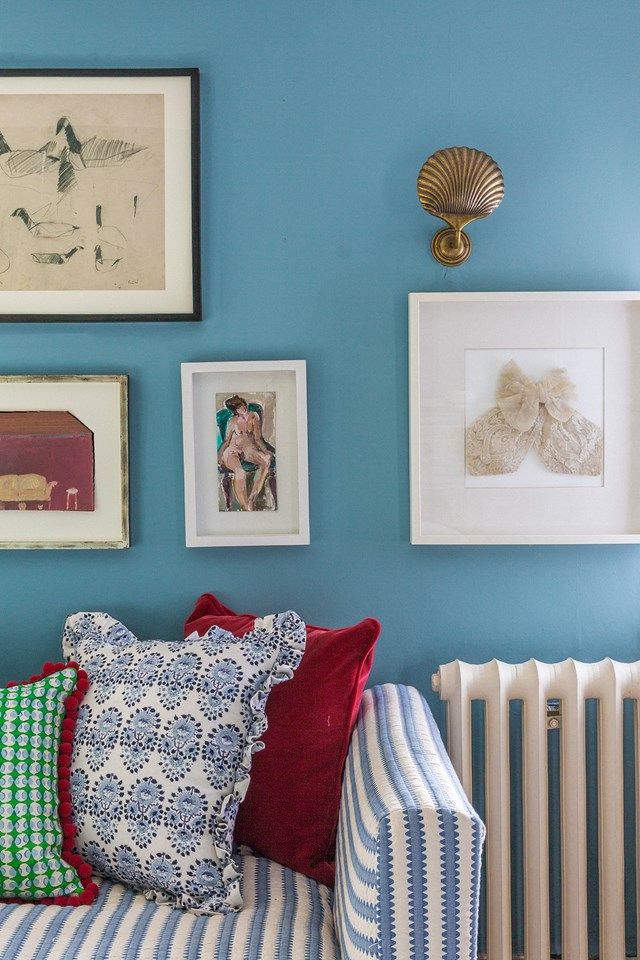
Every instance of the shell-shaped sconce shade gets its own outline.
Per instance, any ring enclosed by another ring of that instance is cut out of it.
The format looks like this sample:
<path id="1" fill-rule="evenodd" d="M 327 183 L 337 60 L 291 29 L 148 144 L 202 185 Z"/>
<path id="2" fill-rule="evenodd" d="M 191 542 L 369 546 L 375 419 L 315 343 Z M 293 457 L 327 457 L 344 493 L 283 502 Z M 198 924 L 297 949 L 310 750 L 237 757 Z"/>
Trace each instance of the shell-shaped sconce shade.
<path id="1" fill-rule="evenodd" d="M 496 162 L 486 153 L 469 147 L 454 147 L 435 152 L 423 165 L 418 176 L 418 195 L 423 207 L 430 213 L 450 223 L 449 217 L 462 218 L 467 222 L 490 215 L 504 197 L 504 181 L 502 173 Z"/>
<path id="2" fill-rule="evenodd" d="M 437 259 L 449 265 L 455 265 L 464 261 L 470 255 L 471 241 L 462 231 L 467 224 L 475 220 L 489 216 L 504 198 L 504 179 L 499 166 L 489 155 L 477 149 L 466 147 L 453 147 L 437 151 L 426 160 L 419 172 L 417 186 L 419 200 L 427 212 L 448 223 L 453 230 L 443 231 L 436 235 L 432 249 Z"/>

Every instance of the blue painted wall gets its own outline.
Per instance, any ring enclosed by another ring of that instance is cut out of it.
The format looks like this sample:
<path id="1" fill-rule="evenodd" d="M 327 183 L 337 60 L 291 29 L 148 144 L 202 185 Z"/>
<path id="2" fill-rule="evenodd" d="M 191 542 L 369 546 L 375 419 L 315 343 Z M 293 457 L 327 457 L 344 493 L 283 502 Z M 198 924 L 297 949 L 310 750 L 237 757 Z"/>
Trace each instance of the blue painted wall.
<path id="1" fill-rule="evenodd" d="M 292 605 L 312 621 L 339 625 L 373 613 L 385 624 L 373 678 L 409 681 L 426 690 L 434 666 L 451 658 L 485 659 L 639 657 L 640 553 L 635 547 L 415 548 L 408 543 L 407 338 L 406 295 L 411 290 L 640 289 L 640 125 L 636 3 L 555 0 L 436 3 L 423 0 L 269 0 L 109 0 L 62 0 L 11 4 L 1 3 L 0 60 L 4 66 L 200 66 L 202 73 L 203 260 L 205 319 L 201 325 L 0 325 L 0 369 L 4 372 L 129 372 L 131 380 L 132 549 L 122 552 L 0 552 L 0 681 L 27 674 L 56 653 L 63 617 L 77 608 L 105 608 L 143 634 L 175 635 L 195 595 L 209 588 L 237 606 L 263 612 Z M 301 357 L 308 359 L 312 545 L 305 548 L 187 550 L 184 545 L 179 361 Z M 417 204 L 414 183 L 418 168 L 430 151 L 459 142 L 483 148 L 496 157 L 505 172 L 507 198 L 494 217 L 471 228 L 476 250 L 467 265 L 447 273 L 429 257 L 428 241 L 436 225 Z"/>

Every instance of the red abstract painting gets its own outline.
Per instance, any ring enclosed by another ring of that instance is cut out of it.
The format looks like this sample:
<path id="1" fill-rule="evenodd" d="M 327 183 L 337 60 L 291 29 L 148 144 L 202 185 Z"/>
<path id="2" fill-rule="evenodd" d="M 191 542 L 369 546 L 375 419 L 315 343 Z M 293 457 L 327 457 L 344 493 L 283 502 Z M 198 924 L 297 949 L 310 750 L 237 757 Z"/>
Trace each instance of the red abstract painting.
<path id="1" fill-rule="evenodd" d="M 95 510 L 94 495 L 94 438 L 91 430 L 69 411 L 0 411 L 0 510 L 12 509 L 65 510 L 91 511 Z"/>

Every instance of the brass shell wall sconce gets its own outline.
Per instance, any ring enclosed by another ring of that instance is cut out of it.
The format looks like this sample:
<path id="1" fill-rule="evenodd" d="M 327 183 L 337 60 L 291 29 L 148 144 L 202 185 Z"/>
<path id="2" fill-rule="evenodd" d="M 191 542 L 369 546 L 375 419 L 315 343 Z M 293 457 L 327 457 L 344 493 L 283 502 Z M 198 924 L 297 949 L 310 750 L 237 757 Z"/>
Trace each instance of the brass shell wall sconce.
<path id="1" fill-rule="evenodd" d="M 431 245 L 433 256 L 445 266 L 456 266 L 466 261 L 471 253 L 471 240 L 464 231 L 464 227 L 475 220 L 487 217 L 497 208 L 504 196 L 504 180 L 499 165 L 487 154 L 471 147 L 452 147 L 437 151 L 426 160 L 419 173 L 417 183 L 418 196 L 421 204 L 427 212 L 449 224 L 434 235 Z"/>

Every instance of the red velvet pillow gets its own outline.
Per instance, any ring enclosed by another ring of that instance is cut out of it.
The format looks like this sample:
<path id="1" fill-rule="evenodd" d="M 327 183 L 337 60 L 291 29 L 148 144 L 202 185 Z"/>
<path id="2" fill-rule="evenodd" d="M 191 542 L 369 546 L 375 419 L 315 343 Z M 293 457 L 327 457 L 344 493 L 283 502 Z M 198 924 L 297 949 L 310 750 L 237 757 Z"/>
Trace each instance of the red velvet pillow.
<path id="1" fill-rule="evenodd" d="M 264 736 L 265 749 L 254 755 L 248 792 L 240 808 L 235 830 L 235 842 L 248 845 L 256 852 L 328 885 L 333 885 L 335 874 L 335 841 L 344 766 L 351 736 L 373 660 L 374 647 L 380 632 L 380 623 L 374 619 L 366 619 L 351 627 L 332 629 L 307 625 L 307 649 L 292 680 L 273 688 L 267 703 L 268 729 Z M 185 624 L 185 637 L 196 630 L 202 636 L 211 626 L 218 626 L 240 636 L 251 629 L 255 617 L 251 614 L 236 614 L 211 594 L 202 594 Z"/>

